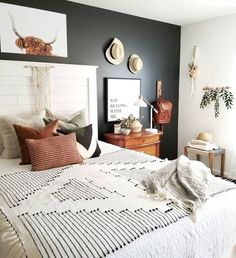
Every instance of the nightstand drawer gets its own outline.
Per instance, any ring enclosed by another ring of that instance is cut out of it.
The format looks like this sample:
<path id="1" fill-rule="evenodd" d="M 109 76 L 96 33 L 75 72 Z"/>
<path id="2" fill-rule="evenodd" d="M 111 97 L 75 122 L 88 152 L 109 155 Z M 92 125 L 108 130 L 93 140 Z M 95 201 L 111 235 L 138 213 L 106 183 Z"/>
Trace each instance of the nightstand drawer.
<path id="1" fill-rule="evenodd" d="M 135 146 L 140 145 L 144 145 L 152 143 L 156 143 L 160 141 L 160 136 L 155 134 L 156 135 L 143 136 L 139 136 L 127 139 L 126 139 L 125 143 L 125 147 Z"/>
<path id="2" fill-rule="evenodd" d="M 124 135 L 119 135 L 112 133 L 108 133 L 104 134 L 105 141 L 112 144 L 125 148 L 130 149 L 148 154 L 159 157 L 160 153 L 160 137 L 163 133 L 161 131 L 153 134 L 148 133 L 148 132 L 143 131 L 139 133 L 132 133 L 126 136 Z"/>
<path id="3" fill-rule="evenodd" d="M 159 144 L 153 144 L 151 145 L 142 146 L 138 146 L 134 147 L 128 149 L 131 149 L 137 151 L 142 152 L 146 154 L 149 154 L 150 155 L 159 157 Z"/>

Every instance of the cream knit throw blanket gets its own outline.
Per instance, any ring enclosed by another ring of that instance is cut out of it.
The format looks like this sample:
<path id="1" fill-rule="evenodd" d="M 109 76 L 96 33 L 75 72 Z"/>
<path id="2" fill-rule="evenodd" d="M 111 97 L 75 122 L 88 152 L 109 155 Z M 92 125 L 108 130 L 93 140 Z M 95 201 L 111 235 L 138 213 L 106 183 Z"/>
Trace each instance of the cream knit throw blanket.
<path id="1" fill-rule="evenodd" d="M 189 160 L 186 156 L 182 155 L 178 159 L 171 161 L 168 165 L 161 169 L 153 173 L 144 179 L 142 183 L 146 188 L 147 192 L 153 196 L 159 199 L 169 199 L 175 202 L 180 206 L 188 208 L 193 212 L 194 212 L 204 204 L 207 199 L 209 195 L 208 186 L 209 180 L 214 177 L 210 174 L 210 169 L 205 166 L 202 162 Z"/>

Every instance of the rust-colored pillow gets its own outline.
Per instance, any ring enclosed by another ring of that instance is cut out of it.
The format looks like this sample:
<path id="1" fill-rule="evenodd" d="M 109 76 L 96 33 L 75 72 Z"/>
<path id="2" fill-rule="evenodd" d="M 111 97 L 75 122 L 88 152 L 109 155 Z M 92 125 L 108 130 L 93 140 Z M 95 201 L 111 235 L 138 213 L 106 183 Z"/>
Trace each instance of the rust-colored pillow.
<path id="1" fill-rule="evenodd" d="M 46 126 L 42 129 L 41 130 L 29 127 L 26 127 L 14 124 L 15 125 L 13 125 L 16 132 L 17 137 L 19 142 L 21 153 L 21 160 L 22 160 L 21 164 L 30 164 L 31 162 L 30 156 L 27 145 L 25 141 L 27 139 L 39 139 L 55 136 L 55 133 L 58 126 L 58 120 L 56 120 Z"/>
<path id="2" fill-rule="evenodd" d="M 32 166 L 32 171 L 39 171 L 57 167 L 65 166 L 66 165 L 83 163 L 83 160 L 80 155 L 77 149 L 76 134 L 72 132 L 71 134 L 52 137 L 37 140 L 31 139 L 27 139 L 26 142 L 30 153 Z"/>

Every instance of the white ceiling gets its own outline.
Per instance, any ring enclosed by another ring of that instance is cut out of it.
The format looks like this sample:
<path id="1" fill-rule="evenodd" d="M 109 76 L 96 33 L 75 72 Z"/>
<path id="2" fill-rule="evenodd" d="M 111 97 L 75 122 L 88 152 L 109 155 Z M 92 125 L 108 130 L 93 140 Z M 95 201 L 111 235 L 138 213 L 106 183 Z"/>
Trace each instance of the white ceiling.
<path id="1" fill-rule="evenodd" d="M 185 25 L 197 22 L 215 17 L 224 15 L 236 12 L 236 0 L 68 0 L 70 1 L 102 8 L 119 12 L 133 15 L 146 18 L 165 22 L 180 25 Z"/>

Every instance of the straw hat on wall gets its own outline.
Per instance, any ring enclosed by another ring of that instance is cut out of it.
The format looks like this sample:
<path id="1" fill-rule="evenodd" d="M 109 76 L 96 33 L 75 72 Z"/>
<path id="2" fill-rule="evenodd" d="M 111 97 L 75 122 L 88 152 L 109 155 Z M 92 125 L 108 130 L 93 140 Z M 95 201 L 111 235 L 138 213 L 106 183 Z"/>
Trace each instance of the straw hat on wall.
<path id="1" fill-rule="evenodd" d="M 140 71 L 141 69 L 142 71 L 143 63 L 141 59 L 138 55 L 134 54 L 132 54 L 129 59 L 128 65 L 129 69 L 132 73 L 136 73 Z"/>
<path id="2" fill-rule="evenodd" d="M 116 38 L 115 37 L 110 45 L 107 49 L 105 53 L 107 60 L 111 63 L 115 65 L 121 64 L 124 59 L 124 48 L 122 42 L 118 39 Z"/>

